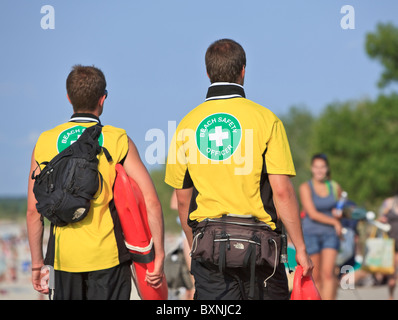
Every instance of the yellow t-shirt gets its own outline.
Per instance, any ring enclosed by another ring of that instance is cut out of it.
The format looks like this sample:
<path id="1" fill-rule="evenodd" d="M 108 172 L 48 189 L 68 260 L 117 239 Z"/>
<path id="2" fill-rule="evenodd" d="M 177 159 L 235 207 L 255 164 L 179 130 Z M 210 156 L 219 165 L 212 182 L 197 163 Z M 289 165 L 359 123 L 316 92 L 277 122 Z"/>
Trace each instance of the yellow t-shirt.
<path id="1" fill-rule="evenodd" d="M 113 202 L 113 186 L 116 176 L 115 165 L 124 159 L 128 151 L 128 140 L 125 130 L 106 125 L 102 129 L 99 143 L 108 150 L 114 161 L 108 162 L 103 151 L 99 156 L 99 170 L 103 178 L 103 184 L 102 191 L 97 192 L 96 199 L 92 200 L 90 211 L 82 221 L 69 224 L 63 227 L 52 226 L 46 257 L 46 263 L 53 265 L 55 270 L 60 270 L 70 272 L 85 272 L 105 269 L 113 267 L 129 259 L 129 255 L 125 246 L 117 212 Z M 93 125 L 100 120 L 92 115 L 86 114 L 82 116 L 75 114 L 69 121 L 41 134 L 35 148 L 35 159 L 38 164 L 50 160 L 69 145 L 75 141 L 86 127 Z"/>
<path id="2" fill-rule="evenodd" d="M 265 222 L 272 228 L 276 228 L 277 213 L 272 198 L 272 192 L 268 179 L 268 174 L 280 174 L 294 176 L 295 172 L 289 145 L 283 124 L 270 110 L 245 98 L 243 87 L 237 84 L 223 83 L 215 83 L 210 86 L 206 101 L 198 106 L 185 116 L 178 126 L 169 150 L 166 169 L 165 182 L 174 188 L 178 189 L 194 187 L 193 198 L 191 202 L 189 217 L 189 222 L 192 227 L 203 219 L 220 217 L 224 214 L 251 215 Z"/>

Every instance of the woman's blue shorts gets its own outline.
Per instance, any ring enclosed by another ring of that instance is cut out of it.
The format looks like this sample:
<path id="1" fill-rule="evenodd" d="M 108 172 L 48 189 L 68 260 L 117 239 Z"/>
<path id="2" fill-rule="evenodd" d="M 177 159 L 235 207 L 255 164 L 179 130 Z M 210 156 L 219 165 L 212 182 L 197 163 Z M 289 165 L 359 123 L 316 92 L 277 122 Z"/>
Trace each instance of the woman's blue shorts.
<path id="1" fill-rule="evenodd" d="M 304 239 L 307 251 L 309 255 L 320 253 L 323 249 L 329 248 L 337 250 L 339 250 L 340 246 L 340 241 L 337 235 L 335 234 L 326 234 L 316 235 L 308 234 L 304 234 Z"/>

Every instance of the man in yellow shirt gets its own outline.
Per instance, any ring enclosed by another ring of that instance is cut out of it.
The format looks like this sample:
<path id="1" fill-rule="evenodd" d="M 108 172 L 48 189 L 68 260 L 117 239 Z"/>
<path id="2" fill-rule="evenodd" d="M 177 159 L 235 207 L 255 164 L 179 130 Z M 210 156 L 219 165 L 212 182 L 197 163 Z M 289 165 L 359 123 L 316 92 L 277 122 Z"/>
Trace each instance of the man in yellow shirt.
<path id="1" fill-rule="evenodd" d="M 312 264 L 306 252 L 301 229 L 298 205 L 290 177 L 296 175 L 288 142 L 283 124 L 271 111 L 247 99 L 243 87 L 245 74 L 246 56 L 242 47 L 233 40 L 223 39 L 211 44 L 206 53 L 206 69 L 211 82 L 205 101 L 186 115 L 178 126 L 170 147 L 166 169 L 165 182 L 176 189 L 180 219 L 190 245 L 199 223 L 208 219 L 217 220 L 224 216 L 245 217 L 251 216 L 267 225 L 271 230 L 281 233 L 281 219 L 297 250 L 297 262 L 303 266 L 306 275 L 312 271 Z M 248 297 L 248 275 L 242 268 L 221 270 L 217 266 L 193 259 L 191 271 L 195 278 L 195 299 L 242 299 Z M 257 268 L 256 273 L 257 287 L 262 287 L 256 294 L 256 299 L 288 299 L 287 277 L 282 262 L 271 276 L 267 268 Z"/>
<path id="2" fill-rule="evenodd" d="M 43 220 L 37 210 L 33 187 L 34 181 L 29 178 L 27 218 L 28 232 L 32 261 L 32 280 L 34 289 L 47 294 L 48 289 L 42 287 L 40 281 L 40 270 L 43 265 L 51 265 L 55 271 L 54 299 L 129 299 L 131 288 L 131 258 L 125 245 L 121 227 L 113 198 L 113 185 L 116 177 L 115 164 L 122 163 L 128 175 L 134 179 L 142 190 L 147 207 L 149 227 L 153 236 L 155 251 L 155 270 L 147 275 L 147 283 L 155 287 L 160 284 L 163 276 L 164 247 L 163 240 L 163 219 L 161 207 L 155 188 L 134 144 L 123 129 L 105 125 L 98 140 L 100 145 L 107 149 L 113 160 L 109 162 L 103 152 L 98 155 L 99 161 L 98 169 L 102 176 L 103 182 L 101 189 L 91 202 L 90 210 L 83 220 L 60 227 L 52 224 L 45 260 L 42 250 Z M 106 88 L 106 81 L 102 71 L 97 68 L 77 65 L 73 67 L 66 81 L 68 98 L 73 107 L 74 113 L 69 121 L 41 134 L 33 152 L 31 162 L 31 173 L 37 168 L 44 169 L 42 163 L 48 162 L 60 152 L 76 141 L 86 128 L 99 123 L 107 93 Z"/>

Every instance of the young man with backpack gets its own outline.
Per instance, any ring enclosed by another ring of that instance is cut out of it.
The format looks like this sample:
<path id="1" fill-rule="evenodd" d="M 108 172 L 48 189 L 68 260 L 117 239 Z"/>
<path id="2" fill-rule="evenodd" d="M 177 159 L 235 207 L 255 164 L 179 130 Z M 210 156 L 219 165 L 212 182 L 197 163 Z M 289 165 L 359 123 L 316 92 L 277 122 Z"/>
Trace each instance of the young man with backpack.
<path id="1" fill-rule="evenodd" d="M 305 275 L 310 275 L 312 268 L 312 263 L 306 251 L 301 228 L 298 204 L 290 178 L 295 172 L 288 142 L 283 124 L 271 111 L 247 99 L 243 87 L 247 57 L 242 47 L 232 39 L 220 39 L 208 47 L 205 58 L 206 68 L 211 84 L 204 102 L 187 114 L 179 124 L 170 147 L 166 169 L 165 182 L 176 189 L 180 220 L 192 249 L 191 254 L 192 258 L 191 271 L 195 280 L 195 298 L 201 300 L 228 299 L 289 299 L 285 266 L 279 259 L 283 243 L 281 234 L 282 222 L 295 246 L 297 263 L 303 267 Z"/>
<path id="2" fill-rule="evenodd" d="M 124 130 L 108 125 L 102 126 L 99 117 L 102 113 L 107 94 L 105 77 L 99 68 L 76 65 L 72 69 L 66 81 L 68 99 L 72 105 L 74 113 L 69 121 L 41 134 L 33 151 L 28 189 L 27 225 L 32 261 L 32 281 L 34 289 L 42 293 L 49 293 L 49 289 L 42 285 L 42 266 L 49 265 L 54 271 L 53 298 L 58 300 L 69 299 L 129 299 L 131 291 L 131 258 L 124 242 L 123 235 L 113 197 L 113 185 L 116 177 L 115 164 L 121 163 L 129 176 L 135 180 L 143 192 L 148 214 L 148 221 L 153 237 L 155 253 L 155 270 L 151 273 L 147 273 L 146 282 L 155 288 L 161 284 L 163 275 L 164 247 L 163 238 L 164 234 L 162 210 L 155 188 L 134 144 Z M 58 186 L 61 180 L 57 178 L 64 172 L 51 176 L 56 171 L 74 171 L 75 167 L 69 163 L 64 169 L 58 169 L 52 160 L 75 148 L 74 153 L 79 157 L 74 163 L 80 170 L 66 178 L 68 187 Z M 66 213 L 62 216 L 54 218 L 54 212 L 73 203 L 78 196 L 90 199 L 88 205 L 77 204 L 70 215 Z M 42 247 L 44 223 L 43 216 L 51 218 L 50 235 L 46 254 L 44 258 Z M 86 169 L 92 159 L 96 160 L 90 179 Z M 57 192 L 61 195 L 60 200 L 51 200 Z M 90 153 L 91 157 L 81 160 L 85 153 Z M 87 194 L 86 190 L 94 190 L 93 194 Z M 92 139 L 89 135 L 94 135 L 94 148 Z M 39 177 L 40 171 L 47 173 Z M 45 192 L 49 194 L 46 199 Z"/>

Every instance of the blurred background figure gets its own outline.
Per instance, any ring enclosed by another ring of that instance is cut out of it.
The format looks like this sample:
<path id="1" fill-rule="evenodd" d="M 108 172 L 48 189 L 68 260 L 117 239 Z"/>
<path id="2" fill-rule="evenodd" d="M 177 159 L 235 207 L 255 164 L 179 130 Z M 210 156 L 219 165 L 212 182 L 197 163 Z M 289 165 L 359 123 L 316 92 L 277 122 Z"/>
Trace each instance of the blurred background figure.
<path id="1" fill-rule="evenodd" d="M 190 272 L 191 262 L 189 245 L 184 232 L 182 231 L 176 248 L 174 248 L 171 252 L 167 254 L 165 261 L 165 272 L 168 283 L 170 295 L 168 299 L 193 300 L 194 292 L 195 292 L 194 285 L 194 279 Z M 174 189 L 170 202 L 170 208 L 173 210 L 178 210 L 177 197 Z M 179 223 L 179 218 L 177 217 Z"/>
<path id="2" fill-rule="evenodd" d="M 395 273 L 388 276 L 388 282 L 389 296 L 390 300 L 394 300 L 394 295 L 396 284 L 397 277 L 398 255 L 398 190 L 394 196 L 385 199 L 380 208 L 379 212 L 380 216 L 379 221 L 383 223 L 387 223 L 391 225 L 391 228 L 388 234 L 389 237 L 395 240 L 395 254 L 394 258 L 395 264 Z"/>
<path id="3" fill-rule="evenodd" d="M 312 178 L 308 181 L 301 184 L 299 191 L 301 203 L 305 214 L 302 222 L 304 238 L 308 252 L 314 264 L 313 277 L 323 300 L 332 300 L 336 298 L 337 280 L 334 271 L 337 256 L 340 245 L 339 237 L 342 235 L 342 225 L 336 213 L 336 204 L 341 195 L 341 189 L 339 185 L 330 179 L 330 172 L 329 163 L 326 155 L 322 154 L 317 154 L 312 157 L 311 164 L 311 170 Z"/>

